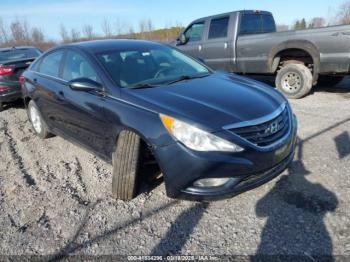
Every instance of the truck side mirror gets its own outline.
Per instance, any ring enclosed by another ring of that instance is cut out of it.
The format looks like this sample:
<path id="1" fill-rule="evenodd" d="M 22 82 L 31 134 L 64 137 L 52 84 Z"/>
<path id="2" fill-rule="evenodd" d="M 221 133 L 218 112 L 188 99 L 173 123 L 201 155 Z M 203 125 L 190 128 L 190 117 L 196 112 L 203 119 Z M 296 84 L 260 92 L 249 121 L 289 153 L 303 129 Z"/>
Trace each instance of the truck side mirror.
<path id="1" fill-rule="evenodd" d="M 181 33 L 177 40 L 177 45 L 182 45 L 186 44 L 188 40 L 185 34 L 183 33 Z"/>

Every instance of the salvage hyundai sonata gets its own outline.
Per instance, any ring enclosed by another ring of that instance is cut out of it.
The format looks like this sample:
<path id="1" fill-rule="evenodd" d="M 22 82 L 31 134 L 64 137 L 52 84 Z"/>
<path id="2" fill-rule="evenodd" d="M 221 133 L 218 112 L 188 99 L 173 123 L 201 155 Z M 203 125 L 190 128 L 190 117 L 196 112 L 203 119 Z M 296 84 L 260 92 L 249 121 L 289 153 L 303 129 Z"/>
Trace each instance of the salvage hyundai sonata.
<path id="1" fill-rule="evenodd" d="M 22 77 L 22 87 L 29 118 L 37 135 L 42 138 L 46 138 L 53 134 L 61 136 L 86 148 L 113 165 L 112 191 L 116 198 L 130 199 L 136 196 L 139 183 L 147 174 L 147 165 L 155 163 L 163 175 L 168 197 L 199 200 L 230 197 L 253 188 L 270 180 L 285 170 L 293 158 L 296 140 L 297 123 L 287 100 L 278 92 L 261 83 L 236 75 L 223 72 L 215 72 L 200 62 L 171 47 L 159 43 L 137 40 L 102 40 L 65 45 L 49 50 L 33 63 Z"/>

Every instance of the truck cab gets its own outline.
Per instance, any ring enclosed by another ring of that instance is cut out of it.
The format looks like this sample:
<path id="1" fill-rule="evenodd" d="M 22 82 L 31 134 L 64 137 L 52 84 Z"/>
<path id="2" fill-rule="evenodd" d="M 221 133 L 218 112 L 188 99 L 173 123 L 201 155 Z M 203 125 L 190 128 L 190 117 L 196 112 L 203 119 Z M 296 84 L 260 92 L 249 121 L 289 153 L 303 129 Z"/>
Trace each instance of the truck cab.
<path id="1" fill-rule="evenodd" d="M 243 35 L 267 33 L 276 32 L 276 27 L 275 22 L 271 12 L 263 11 L 243 10 L 245 11 L 237 11 L 208 17 L 197 19 L 190 24 L 179 37 L 176 42 L 176 46 L 180 49 L 194 57 L 204 60 L 206 64 L 215 69 L 224 69 L 228 71 L 239 72 L 245 72 L 250 65 L 249 61 L 246 63 L 237 63 L 241 60 L 237 51 L 237 38 Z M 257 66 L 255 62 L 254 60 L 254 66 Z"/>

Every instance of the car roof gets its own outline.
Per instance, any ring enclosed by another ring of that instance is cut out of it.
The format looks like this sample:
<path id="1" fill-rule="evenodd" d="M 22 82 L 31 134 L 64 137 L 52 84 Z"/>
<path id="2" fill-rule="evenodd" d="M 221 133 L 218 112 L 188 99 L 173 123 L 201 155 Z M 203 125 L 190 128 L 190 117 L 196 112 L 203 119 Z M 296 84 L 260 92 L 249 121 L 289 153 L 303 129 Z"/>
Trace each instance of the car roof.
<path id="1" fill-rule="evenodd" d="M 238 13 L 247 14 L 263 14 L 272 15 L 272 13 L 268 11 L 258 10 L 239 10 L 235 11 L 224 13 L 213 15 L 205 17 L 199 18 L 191 22 L 193 23 L 190 24 L 197 22 L 198 22 L 209 19 L 222 16 L 228 16 L 232 14 Z"/>
<path id="2" fill-rule="evenodd" d="M 91 53 L 97 53 L 109 51 L 118 49 L 122 49 L 126 48 L 131 49 L 136 49 L 141 47 L 145 48 L 149 47 L 149 48 L 157 46 L 161 46 L 163 44 L 156 42 L 143 40 L 129 39 L 109 39 L 105 40 L 98 40 L 79 42 L 60 46 L 57 48 L 72 47 L 77 47 L 85 50 Z"/>
<path id="3" fill-rule="evenodd" d="M 7 51 L 19 49 L 19 50 L 28 49 L 37 49 L 36 47 L 30 46 L 15 46 L 11 47 L 8 47 L 0 48 L 0 52 L 3 51 Z"/>

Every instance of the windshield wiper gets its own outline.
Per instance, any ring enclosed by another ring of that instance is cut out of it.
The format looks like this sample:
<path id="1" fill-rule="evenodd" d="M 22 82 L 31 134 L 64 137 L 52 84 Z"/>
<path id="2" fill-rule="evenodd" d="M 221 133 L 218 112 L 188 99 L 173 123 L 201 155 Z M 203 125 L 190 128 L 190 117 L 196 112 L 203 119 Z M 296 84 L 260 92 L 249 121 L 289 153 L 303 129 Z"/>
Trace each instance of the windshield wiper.
<path id="1" fill-rule="evenodd" d="M 208 74 L 192 75 L 183 75 L 177 79 L 174 80 L 167 83 L 165 84 L 168 85 L 178 82 L 182 81 L 187 80 L 198 78 L 202 78 L 207 76 L 210 75 L 209 72 Z M 128 87 L 132 89 L 137 89 L 152 88 L 161 86 L 164 84 L 154 84 L 144 83 L 141 83 Z"/>
<path id="2" fill-rule="evenodd" d="M 157 87 L 160 85 L 153 85 L 145 83 L 140 83 L 142 84 L 137 84 L 133 86 L 129 87 L 132 89 L 139 89 L 150 88 Z"/>
<path id="3" fill-rule="evenodd" d="M 202 78 L 207 76 L 210 74 L 203 74 L 199 75 L 192 75 L 194 76 L 187 75 L 183 75 L 177 79 L 169 82 L 167 84 L 169 85 L 179 82 L 186 80 L 188 80 L 198 78 Z"/>

